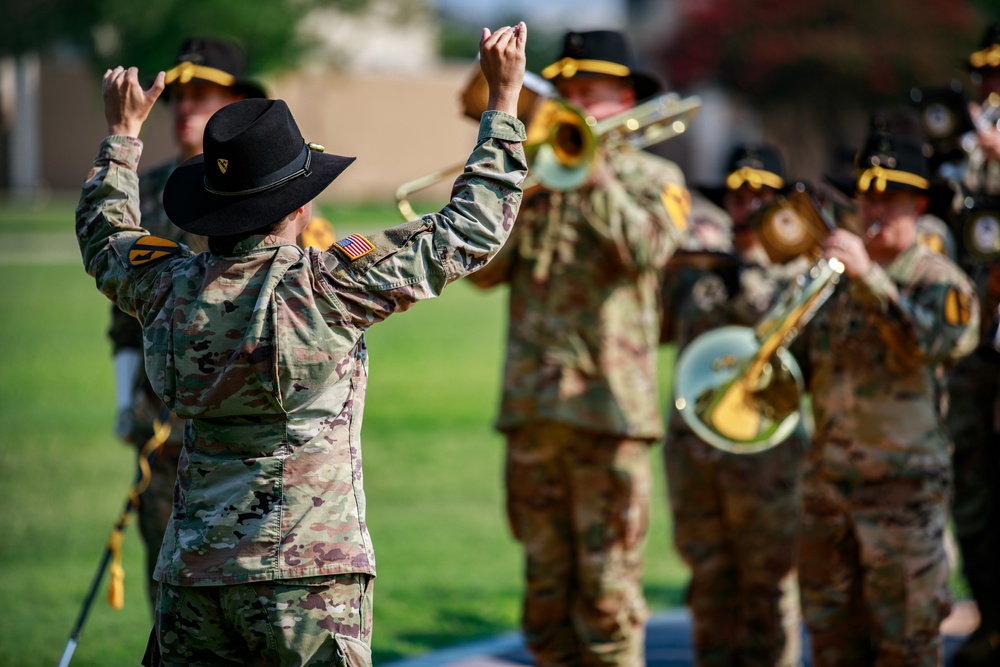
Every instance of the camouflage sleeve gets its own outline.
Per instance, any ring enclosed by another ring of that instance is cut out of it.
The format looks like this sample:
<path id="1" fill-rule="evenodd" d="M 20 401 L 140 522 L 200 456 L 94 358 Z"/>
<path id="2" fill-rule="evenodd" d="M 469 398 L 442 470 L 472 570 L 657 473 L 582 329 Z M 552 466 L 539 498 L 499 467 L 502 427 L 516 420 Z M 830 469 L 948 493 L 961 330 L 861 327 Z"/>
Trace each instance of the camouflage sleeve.
<path id="1" fill-rule="evenodd" d="M 509 281 L 512 267 L 516 258 L 519 232 L 523 227 L 519 224 L 514 226 L 509 237 L 497 254 L 482 268 L 468 275 L 467 279 L 478 288 L 485 289 L 492 288 Z"/>
<path id="2" fill-rule="evenodd" d="M 680 243 L 690 210 L 690 197 L 685 187 L 679 169 L 668 169 L 669 162 L 660 167 L 649 155 L 649 159 L 631 159 L 612 165 L 616 176 L 601 191 L 595 192 L 594 211 L 588 221 L 623 269 L 634 276 L 650 270 L 661 271 Z"/>
<path id="3" fill-rule="evenodd" d="M 131 314 L 136 312 L 137 277 L 149 271 L 130 271 L 128 257 L 132 248 L 140 238 L 149 235 L 140 225 L 139 190 L 136 170 L 142 150 L 142 141 L 126 136 L 109 136 L 102 142 L 98 155 L 85 181 L 76 211 L 76 232 L 86 272 L 95 279 L 98 289 L 124 312 Z M 181 246 L 177 250 L 186 253 L 190 252 Z"/>
<path id="4" fill-rule="evenodd" d="M 874 265 L 868 273 L 850 284 L 851 295 L 875 313 L 874 324 L 886 346 L 886 361 L 889 368 L 905 372 L 927 364 L 951 362 L 971 352 L 978 341 L 979 308 L 971 282 L 959 276 L 945 277 L 914 286 L 913 291 L 902 294 L 899 288 L 879 265 Z"/>
<path id="5" fill-rule="evenodd" d="M 373 251 L 354 259 L 348 259 L 335 243 L 325 257 L 327 278 L 339 286 L 342 297 L 353 301 L 352 311 L 359 326 L 366 327 L 394 312 L 405 310 L 418 300 L 437 296 L 447 284 L 484 267 L 499 250 L 512 230 L 522 197 L 521 185 L 527 172 L 527 165 L 522 145 L 525 135 L 524 125 L 514 117 L 499 111 L 488 111 L 483 113 L 477 144 L 455 184 L 451 200 L 441 211 L 384 231 L 371 237 Z"/>

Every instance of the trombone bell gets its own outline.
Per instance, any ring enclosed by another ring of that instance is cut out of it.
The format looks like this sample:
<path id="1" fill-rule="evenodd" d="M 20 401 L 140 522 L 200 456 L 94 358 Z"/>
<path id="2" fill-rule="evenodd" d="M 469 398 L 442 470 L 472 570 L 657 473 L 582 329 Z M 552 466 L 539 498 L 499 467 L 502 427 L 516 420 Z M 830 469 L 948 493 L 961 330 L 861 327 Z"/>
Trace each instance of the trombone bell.
<path id="1" fill-rule="evenodd" d="M 592 121 L 577 107 L 557 99 L 547 99 L 539 106 L 527 128 L 527 139 L 525 143 L 525 150 L 530 166 L 529 178 L 550 190 L 566 191 L 581 186 L 586 180 L 591 170 L 598 144 L 596 135 L 591 127 Z"/>

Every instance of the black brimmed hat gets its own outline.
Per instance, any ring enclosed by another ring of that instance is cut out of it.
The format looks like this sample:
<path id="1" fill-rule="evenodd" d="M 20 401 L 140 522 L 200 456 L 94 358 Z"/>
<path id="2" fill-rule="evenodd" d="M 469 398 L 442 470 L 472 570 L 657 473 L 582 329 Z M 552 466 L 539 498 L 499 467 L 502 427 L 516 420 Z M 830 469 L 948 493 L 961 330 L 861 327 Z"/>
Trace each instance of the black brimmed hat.
<path id="1" fill-rule="evenodd" d="M 235 44 L 218 38 L 188 38 L 182 45 L 175 61 L 175 65 L 165 73 L 165 95 L 169 96 L 171 87 L 176 84 L 185 84 L 195 80 L 212 83 L 228 88 L 248 98 L 267 98 L 266 92 L 260 84 L 245 78 L 245 57 L 243 51 Z"/>
<path id="2" fill-rule="evenodd" d="M 979 49 L 971 54 L 968 59 L 967 66 L 970 71 L 978 71 L 989 68 L 1000 67 L 1000 24 L 995 23 L 988 26 L 983 35 Z"/>
<path id="3" fill-rule="evenodd" d="M 927 192 L 930 187 L 930 176 L 927 158 L 924 152 L 924 143 L 912 137 L 895 135 L 882 131 L 875 130 L 869 134 L 865 143 L 855 160 L 856 167 L 853 182 L 853 194 L 859 194 L 871 191 L 878 192 L 904 190 Z"/>
<path id="4" fill-rule="evenodd" d="M 596 30 L 585 32 L 569 32 L 565 35 L 562 51 L 557 61 L 543 69 L 541 75 L 545 78 L 557 83 L 560 78 L 567 79 L 577 76 L 612 76 L 627 80 L 635 91 L 638 101 L 653 97 L 662 87 L 661 83 L 653 74 L 638 70 L 634 57 L 624 34 L 618 31 L 606 30 Z"/>
<path id="5" fill-rule="evenodd" d="M 240 234 L 275 223 L 316 197 L 356 159 L 324 153 L 322 146 L 305 142 L 285 102 L 281 100 L 247 99 L 229 104 L 215 113 L 207 123 L 204 135 L 204 153 L 186 161 L 176 168 L 168 178 L 164 192 L 164 208 L 171 221 L 185 231 L 210 236 L 224 236 Z"/>
<path id="6" fill-rule="evenodd" d="M 785 187 L 785 170 L 779 153 L 773 146 L 762 144 L 743 144 L 735 147 L 727 164 L 725 186 L 729 190 L 736 190 L 745 184 L 756 191 L 766 186 L 779 191 Z"/>

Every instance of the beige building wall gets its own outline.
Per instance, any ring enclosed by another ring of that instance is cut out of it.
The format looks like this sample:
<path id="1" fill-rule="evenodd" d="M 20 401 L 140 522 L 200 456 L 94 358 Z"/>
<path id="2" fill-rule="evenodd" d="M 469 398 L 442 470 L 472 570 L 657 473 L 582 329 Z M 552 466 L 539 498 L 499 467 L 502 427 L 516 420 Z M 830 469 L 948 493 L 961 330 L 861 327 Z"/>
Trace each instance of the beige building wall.
<path id="1" fill-rule="evenodd" d="M 328 151 L 359 158 L 322 196 L 324 200 L 357 201 L 391 199 L 399 185 L 424 174 L 466 160 L 477 136 L 478 124 L 461 115 L 459 95 L 473 70 L 471 65 L 433 66 L 413 75 L 367 74 L 345 74 L 328 71 L 296 72 L 267 83 L 271 95 L 287 101 L 306 140 L 324 145 Z M 77 191 L 106 131 L 98 76 L 80 64 L 43 62 L 40 87 L 41 111 L 42 176 L 44 185 L 54 191 Z M 159 103 L 144 128 L 144 166 L 151 166 L 173 155 L 169 111 L 165 104 Z M 423 198 L 447 200 L 451 181 L 424 192 Z"/>

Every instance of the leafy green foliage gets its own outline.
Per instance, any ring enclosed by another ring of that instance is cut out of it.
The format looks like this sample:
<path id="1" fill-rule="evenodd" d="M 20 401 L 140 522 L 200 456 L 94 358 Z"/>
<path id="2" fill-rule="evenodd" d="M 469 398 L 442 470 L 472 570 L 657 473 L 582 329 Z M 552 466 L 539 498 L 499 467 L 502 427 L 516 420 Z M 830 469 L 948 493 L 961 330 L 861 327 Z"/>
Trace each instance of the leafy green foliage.
<path id="1" fill-rule="evenodd" d="M 954 77 L 982 32 L 983 24 L 972 3 L 962 0 L 930 0 L 917 5 L 907 0 L 884 0 L 878 3 L 864 0 L 760 0 L 751 6 L 740 0 L 685 0 L 677 36 L 661 56 L 675 84 L 681 87 L 712 79 L 749 98 L 758 107 L 793 99 L 816 98 L 823 103 L 840 104 L 859 102 L 864 106 L 898 101 L 911 86 L 942 82 Z"/>
<path id="2" fill-rule="evenodd" d="M 356 12 L 368 7 L 368 0 L 213 0 L 209 2 L 193 0 L 36 0 L 32 2 L 9 2 L 9 12 L 0 26 L 0 55 L 37 51 L 54 45 L 69 46 L 83 52 L 98 72 L 120 64 L 139 67 L 140 72 L 156 72 L 172 63 L 183 40 L 191 36 L 212 36 L 233 39 L 245 49 L 252 72 L 258 75 L 287 68 L 297 64 L 313 43 L 299 31 L 300 22 L 310 11 L 320 8 L 336 8 L 346 12 Z"/>

